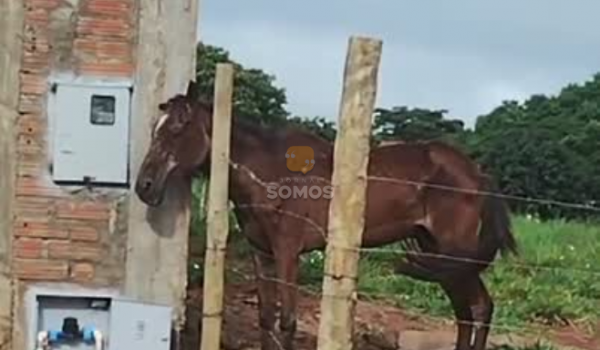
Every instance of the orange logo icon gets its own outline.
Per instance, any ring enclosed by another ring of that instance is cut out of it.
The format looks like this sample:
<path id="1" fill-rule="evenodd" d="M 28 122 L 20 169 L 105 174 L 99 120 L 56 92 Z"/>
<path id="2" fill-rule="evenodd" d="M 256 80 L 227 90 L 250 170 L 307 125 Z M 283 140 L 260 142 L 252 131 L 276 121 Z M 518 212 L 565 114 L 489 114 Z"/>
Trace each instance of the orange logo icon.
<path id="1" fill-rule="evenodd" d="M 314 151 L 311 147 L 305 146 L 291 146 L 287 151 L 285 155 L 287 168 L 291 171 L 296 172 L 301 172 L 305 174 L 312 170 L 315 164 L 314 155 Z"/>

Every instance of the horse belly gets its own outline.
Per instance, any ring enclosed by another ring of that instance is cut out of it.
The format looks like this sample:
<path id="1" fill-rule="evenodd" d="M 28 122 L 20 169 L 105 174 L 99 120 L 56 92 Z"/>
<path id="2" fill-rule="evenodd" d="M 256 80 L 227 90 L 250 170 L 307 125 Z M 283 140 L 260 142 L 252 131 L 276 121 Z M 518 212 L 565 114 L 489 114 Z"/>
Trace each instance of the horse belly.
<path id="1" fill-rule="evenodd" d="M 386 195 L 381 195 L 384 191 L 370 191 L 367 202 L 365 226 L 362 243 L 366 247 L 375 247 L 390 244 L 406 238 L 410 234 L 416 223 L 423 215 L 419 203 L 413 193 L 405 191 L 388 191 Z"/>

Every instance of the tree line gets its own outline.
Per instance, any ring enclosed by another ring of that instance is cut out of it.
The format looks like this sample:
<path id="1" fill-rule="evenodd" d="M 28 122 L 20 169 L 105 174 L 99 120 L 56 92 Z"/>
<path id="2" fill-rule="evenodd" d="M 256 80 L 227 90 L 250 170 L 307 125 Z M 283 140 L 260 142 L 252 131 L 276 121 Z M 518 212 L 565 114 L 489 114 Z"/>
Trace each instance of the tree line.
<path id="1" fill-rule="evenodd" d="M 581 84 L 569 84 L 553 97 L 535 93 L 523 102 L 506 101 L 486 114 L 478 116 L 474 128 L 468 130 L 460 119 L 450 117 L 447 110 L 435 110 L 419 107 L 397 106 L 386 108 L 376 108 L 373 120 L 373 139 L 375 143 L 392 140 L 414 141 L 425 140 L 438 140 L 451 143 L 461 149 L 476 160 L 484 171 L 494 176 L 503 194 L 534 199 L 544 199 L 540 201 L 507 200 L 513 212 L 535 215 L 543 220 L 555 218 L 574 219 L 589 219 L 598 217 L 600 213 L 578 207 L 558 205 L 552 202 L 572 203 L 581 206 L 595 206 L 600 198 L 600 101 L 600 72 Z M 235 87 L 233 108 L 236 113 L 256 123 L 268 125 L 279 125 L 290 124 L 313 132 L 329 140 L 335 140 L 336 131 L 333 119 L 322 116 L 295 116 L 285 108 L 287 101 L 285 89 L 275 84 L 275 77 L 260 69 L 245 67 L 232 60 L 228 51 L 219 47 L 200 43 L 197 48 L 197 82 L 202 96 L 212 100 L 216 63 L 231 62 L 235 67 Z"/>

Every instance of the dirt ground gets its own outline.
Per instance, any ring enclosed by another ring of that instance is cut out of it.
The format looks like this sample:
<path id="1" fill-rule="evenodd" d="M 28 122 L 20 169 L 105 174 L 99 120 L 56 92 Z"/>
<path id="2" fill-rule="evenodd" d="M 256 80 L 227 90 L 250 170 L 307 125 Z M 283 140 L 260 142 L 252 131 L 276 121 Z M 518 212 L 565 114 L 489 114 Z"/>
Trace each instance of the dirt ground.
<path id="1" fill-rule="evenodd" d="M 409 315 L 396 308 L 377 303 L 359 301 L 357 305 L 357 323 L 356 336 L 357 350 L 389 350 L 393 349 L 412 350 L 452 350 L 455 336 L 453 324 L 449 321 L 443 323 Z M 226 285 L 224 325 L 222 347 L 227 350 L 260 349 L 255 285 L 249 282 Z M 316 350 L 316 337 L 318 330 L 320 299 L 316 296 L 302 293 L 299 303 L 298 331 L 296 337 L 297 350 Z M 595 350 L 600 349 L 600 339 L 592 339 L 573 327 L 567 327 L 545 333 L 545 338 L 550 338 L 557 349 L 574 349 Z M 184 337 L 184 349 L 198 349 L 201 318 L 202 290 L 197 287 L 189 292 L 187 316 L 188 320 Z M 492 349 L 501 345 L 530 346 L 536 343 L 540 338 L 531 334 L 526 337 L 514 335 L 491 336 L 488 348 Z"/>

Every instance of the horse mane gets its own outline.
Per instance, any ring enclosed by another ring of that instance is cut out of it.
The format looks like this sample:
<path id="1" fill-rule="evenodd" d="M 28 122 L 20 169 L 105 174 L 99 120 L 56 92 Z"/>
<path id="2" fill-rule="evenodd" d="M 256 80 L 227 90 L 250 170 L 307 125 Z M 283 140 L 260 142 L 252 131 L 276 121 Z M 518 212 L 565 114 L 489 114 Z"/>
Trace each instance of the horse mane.
<path id="1" fill-rule="evenodd" d="M 295 136 L 304 139 L 307 144 L 325 147 L 333 147 L 333 143 L 314 132 L 300 127 L 299 125 L 285 122 L 280 125 L 274 124 L 261 124 L 244 115 L 234 112 L 232 114 L 232 131 L 237 129 L 241 130 L 245 133 L 258 138 L 266 142 L 272 142 L 275 140 L 281 139 L 287 136 Z M 211 121 L 214 108 L 214 104 L 204 99 L 198 99 L 198 106 L 207 113 Z M 292 135 L 288 135 L 291 131 Z"/>
<path id="2" fill-rule="evenodd" d="M 265 145 L 271 145 L 275 146 L 279 142 L 285 142 L 286 138 L 294 137 L 298 139 L 298 145 L 309 145 L 314 148 L 320 148 L 322 151 L 333 152 L 333 143 L 314 132 L 310 130 L 303 128 L 296 124 L 284 122 L 279 125 L 258 123 L 250 118 L 235 112 L 232 113 L 232 134 L 240 131 L 244 134 L 255 138 Z M 469 162 L 467 154 L 460 148 L 446 142 L 438 140 L 417 140 L 413 141 L 399 140 L 387 140 L 382 142 L 379 146 L 372 147 L 372 150 L 379 148 L 413 147 L 424 148 L 439 154 L 445 158 L 449 157 L 470 169 L 472 175 L 478 176 L 480 169 Z M 214 104 L 204 99 L 198 99 L 198 106 L 205 111 L 211 122 L 214 109 Z"/>

